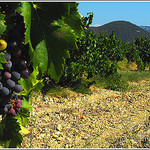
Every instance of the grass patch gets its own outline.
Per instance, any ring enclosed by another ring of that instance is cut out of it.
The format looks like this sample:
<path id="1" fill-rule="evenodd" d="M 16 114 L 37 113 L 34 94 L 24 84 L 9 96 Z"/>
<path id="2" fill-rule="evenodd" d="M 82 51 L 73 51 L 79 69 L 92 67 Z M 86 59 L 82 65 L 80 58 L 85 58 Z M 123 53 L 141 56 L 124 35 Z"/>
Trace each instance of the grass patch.
<path id="1" fill-rule="evenodd" d="M 104 88 L 107 89 L 115 90 L 119 91 L 123 91 L 127 90 L 128 86 L 128 84 L 124 81 L 122 80 L 120 75 L 118 74 L 113 74 L 115 75 L 111 75 L 107 77 L 102 77 L 99 75 L 95 76 L 95 77 L 94 79 L 96 84 L 94 84 L 98 87 Z"/>
<path id="2" fill-rule="evenodd" d="M 93 80 L 94 80 L 96 84 L 94 84 L 98 87 L 101 87 L 102 88 L 114 90 L 121 91 L 131 90 L 136 88 L 137 87 L 132 87 L 127 83 L 132 82 L 137 82 L 141 80 L 145 80 L 149 78 L 150 78 L 150 71 L 146 70 L 144 71 L 119 71 L 118 74 L 111 75 L 108 77 L 102 77 L 99 75 L 95 76 Z"/>
<path id="3" fill-rule="evenodd" d="M 52 89 L 51 87 L 47 93 L 49 95 L 59 97 L 65 97 L 65 98 L 70 96 L 71 94 L 73 96 L 77 94 L 70 89 L 68 88 L 56 87 L 58 88 L 54 87 Z"/>
<path id="4" fill-rule="evenodd" d="M 139 71 L 133 70 L 135 71 L 131 71 L 119 70 L 117 74 L 111 75 L 107 77 L 101 77 L 100 75 L 94 76 L 96 77 L 89 79 L 85 79 L 87 78 L 83 77 L 80 79 L 71 82 L 69 87 L 61 87 L 58 85 L 56 85 L 50 81 L 48 85 L 47 83 L 43 89 L 44 92 L 47 92 L 44 94 L 49 94 L 53 96 L 57 96 L 66 97 L 71 93 L 73 96 L 76 92 L 78 93 L 89 94 L 90 96 L 91 92 L 89 89 L 90 86 L 94 84 L 95 86 L 103 88 L 108 89 L 119 91 L 123 91 L 132 90 L 136 89 L 136 87 L 129 86 L 128 82 L 136 82 L 150 78 L 150 71 L 147 70 L 143 71 Z"/>
<path id="5" fill-rule="evenodd" d="M 150 71 L 146 70 L 144 71 L 140 72 L 142 71 L 119 71 L 120 76 L 121 74 L 121 79 L 126 82 L 130 81 L 131 82 L 135 81 L 136 82 L 142 80 L 144 80 L 150 78 Z"/>
<path id="6" fill-rule="evenodd" d="M 87 79 L 84 77 L 82 77 L 82 78 L 76 81 L 72 84 L 71 89 L 76 92 L 86 94 L 91 94 L 91 91 L 89 91 L 90 84 L 91 86 L 94 82 L 95 84 L 95 81 Z"/>

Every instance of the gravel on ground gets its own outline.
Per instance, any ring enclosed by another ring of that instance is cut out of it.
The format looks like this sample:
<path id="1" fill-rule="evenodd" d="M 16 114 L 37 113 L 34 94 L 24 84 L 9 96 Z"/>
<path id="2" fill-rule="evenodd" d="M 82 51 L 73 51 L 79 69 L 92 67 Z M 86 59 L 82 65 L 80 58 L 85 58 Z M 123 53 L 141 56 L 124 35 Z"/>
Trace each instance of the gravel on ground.
<path id="1" fill-rule="evenodd" d="M 24 141 L 20 147 L 25 148 L 124 148 L 150 148 L 150 79 L 137 82 L 130 82 L 130 86 L 135 87 L 129 91 L 123 91 L 121 92 L 99 88 L 92 86 L 88 89 L 92 91 L 91 95 L 76 93 L 71 93 L 66 96 L 68 97 L 56 97 L 49 95 L 44 96 L 40 93 L 38 93 L 38 97 L 33 108 L 30 119 L 30 123 L 26 127 L 31 133 L 24 135 Z"/>

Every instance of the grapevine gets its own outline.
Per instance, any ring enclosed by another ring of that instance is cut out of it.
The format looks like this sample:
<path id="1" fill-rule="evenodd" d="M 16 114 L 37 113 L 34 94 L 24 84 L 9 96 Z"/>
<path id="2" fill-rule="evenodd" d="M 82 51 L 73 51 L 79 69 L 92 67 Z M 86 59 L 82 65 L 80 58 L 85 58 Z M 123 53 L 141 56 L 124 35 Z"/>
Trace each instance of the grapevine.
<path id="1" fill-rule="evenodd" d="M 65 59 L 69 57 L 69 53 L 68 49 L 72 49 L 77 47 L 76 42 L 77 38 L 81 36 L 82 27 L 81 17 L 77 9 L 78 3 L 63 3 L 19 2 L 13 2 L 15 3 L 7 2 L 1 2 L 0 5 L 0 115 L 2 115 L 2 120 L 0 123 L 0 144 L 4 147 L 18 147 L 22 143 L 23 139 L 21 133 L 27 134 L 29 131 L 23 127 L 28 124 L 29 119 L 29 115 L 32 108 L 29 97 L 32 92 L 37 92 L 44 86 L 43 81 L 43 75 L 50 75 L 54 80 L 59 81 L 61 75 L 64 69 Z"/>

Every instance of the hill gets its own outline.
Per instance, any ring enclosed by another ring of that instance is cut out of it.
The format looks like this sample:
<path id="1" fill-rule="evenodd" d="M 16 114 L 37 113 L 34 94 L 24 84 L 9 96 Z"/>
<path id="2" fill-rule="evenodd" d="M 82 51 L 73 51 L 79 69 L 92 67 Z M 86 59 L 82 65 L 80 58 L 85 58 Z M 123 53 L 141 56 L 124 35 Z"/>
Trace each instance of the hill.
<path id="1" fill-rule="evenodd" d="M 134 42 L 134 39 L 137 37 L 143 37 L 148 36 L 150 40 L 150 32 L 149 32 L 138 26 L 127 21 L 114 21 L 112 22 L 111 22 L 107 24 L 97 27 L 89 27 L 88 30 L 91 31 L 95 34 L 100 34 L 98 33 L 103 32 L 108 35 L 112 33 L 112 31 L 116 31 L 115 32 L 116 37 L 122 41 L 127 42 Z"/>

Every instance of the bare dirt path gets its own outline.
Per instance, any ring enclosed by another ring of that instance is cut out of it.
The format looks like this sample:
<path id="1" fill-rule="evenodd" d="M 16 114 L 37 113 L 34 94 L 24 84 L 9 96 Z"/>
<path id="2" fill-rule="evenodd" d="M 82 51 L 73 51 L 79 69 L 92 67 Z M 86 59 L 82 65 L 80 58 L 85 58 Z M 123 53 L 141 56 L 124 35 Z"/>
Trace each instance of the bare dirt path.
<path id="1" fill-rule="evenodd" d="M 128 92 L 121 92 L 109 90 L 98 88 L 91 86 L 90 89 L 93 93 L 91 95 L 79 94 L 77 93 L 73 94 L 69 94 L 67 98 L 58 97 L 54 97 L 47 95 L 43 97 L 40 93 L 36 102 L 34 106 L 30 123 L 27 127 L 31 132 L 30 134 L 24 136 L 24 141 L 21 147 L 26 148 L 91 148 L 120 148 L 124 147 L 131 148 L 150 148 L 150 79 L 146 79 L 137 83 L 129 83 L 133 86 L 138 86 L 132 90 Z"/>

